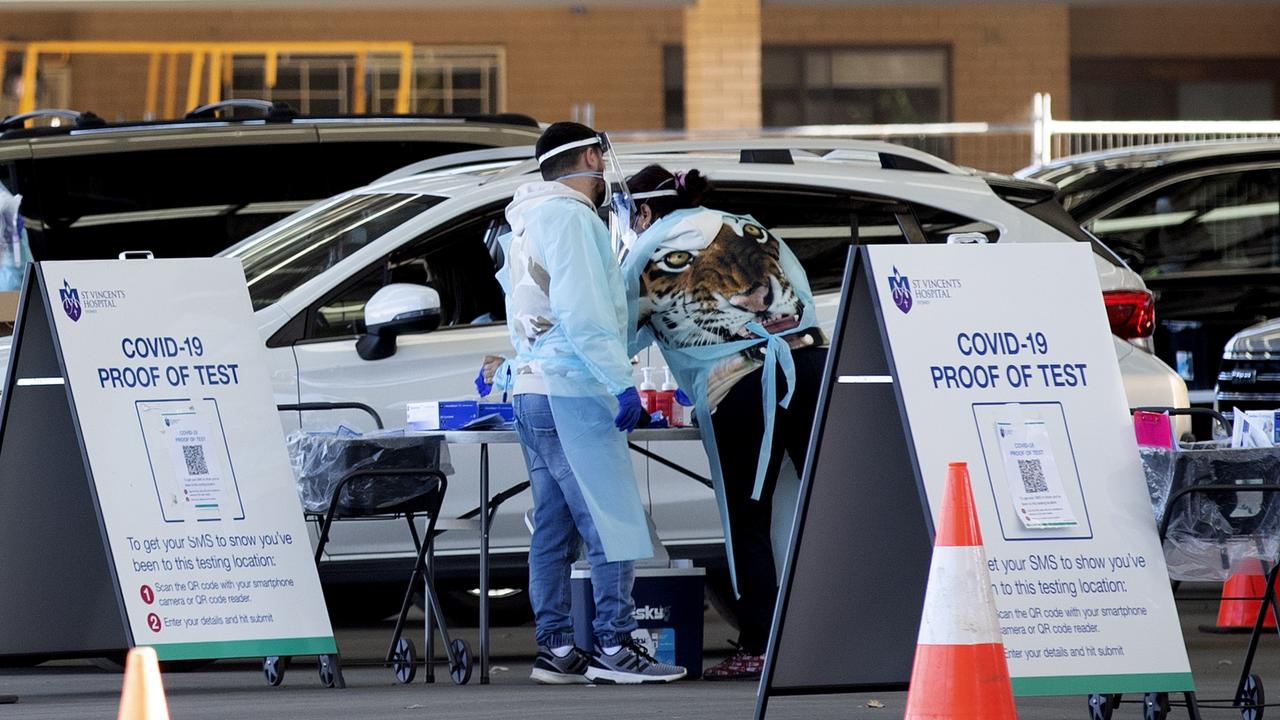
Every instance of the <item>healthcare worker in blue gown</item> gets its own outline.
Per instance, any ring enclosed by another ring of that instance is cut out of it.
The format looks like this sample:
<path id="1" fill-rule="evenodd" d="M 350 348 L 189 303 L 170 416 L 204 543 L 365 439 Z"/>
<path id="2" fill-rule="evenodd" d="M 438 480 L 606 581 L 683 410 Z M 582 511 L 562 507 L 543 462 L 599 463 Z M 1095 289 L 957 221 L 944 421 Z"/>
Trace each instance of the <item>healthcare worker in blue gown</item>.
<path id="1" fill-rule="evenodd" d="M 684 391 L 693 399 L 703 442 L 708 454 L 737 595 L 738 651 L 723 662 L 704 671 L 704 679 L 753 679 L 761 673 L 778 590 L 771 534 L 772 498 L 785 454 L 799 475 L 803 468 L 827 354 L 806 273 L 787 245 L 752 217 L 701 207 L 699 201 L 710 185 L 695 169 L 678 175 L 652 164 L 627 180 L 634 207 L 632 229 L 638 233 L 623 261 L 633 333 L 632 354 L 655 341 Z"/>
<path id="2" fill-rule="evenodd" d="M 531 679 L 546 684 L 670 682 L 686 675 L 683 668 L 658 663 L 634 640 L 633 561 L 653 555 L 646 516 L 638 493 L 625 437 L 642 415 L 626 343 L 628 312 L 618 264 L 610 248 L 609 232 L 596 211 L 606 198 L 607 138 L 578 123 L 556 123 L 547 128 L 535 146 L 542 180 L 520 186 L 505 213 L 513 231 L 502 239 L 507 264 L 498 275 L 506 291 L 507 322 L 516 356 L 510 363 L 516 424 L 530 478 L 534 503 L 529 586 L 539 648 Z M 595 648 L 575 648 L 570 608 L 570 569 L 583 544 L 591 567 L 595 607 Z M 484 386 L 484 370 L 476 383 Z"/>

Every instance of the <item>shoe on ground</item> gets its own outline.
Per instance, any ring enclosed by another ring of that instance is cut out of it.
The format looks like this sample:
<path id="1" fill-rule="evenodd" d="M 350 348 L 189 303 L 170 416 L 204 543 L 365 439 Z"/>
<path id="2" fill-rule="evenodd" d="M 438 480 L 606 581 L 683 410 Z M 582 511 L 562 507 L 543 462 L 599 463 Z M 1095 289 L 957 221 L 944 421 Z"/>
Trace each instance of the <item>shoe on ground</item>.
<path id="1" fill-rule="evenodd" d="M 727 680 L 758 680 L 762 674 L 764 663 L 764 655 L 751 655 L 739 648 L 733 655 L 718 664 L 704 670 L 703 679 L 712 681 Z"/>
<path id="2" fill-rule="evenodd" d="M 530 678 L 536 683 L 552 685 L 583 684 L 589 683 L 586 673 L 591 659 L 587 653 L 575 646 L 565 657 L 557 657 L 549 647 L 539 646 L 539 651 L 534 663 Z"/>
<path id="3" fill-rule="evenodd" d="M 605 684 L 635 684 L 668 683 L 685 677 L 687 673 L 685 668 L 661 663 L 656 660 L 641 646 L 633 642 L 627 642 L 614 655 L 608 655 L 599 649 L 594 652 L 586 672 L 586 677 L 591 682 Z"/>

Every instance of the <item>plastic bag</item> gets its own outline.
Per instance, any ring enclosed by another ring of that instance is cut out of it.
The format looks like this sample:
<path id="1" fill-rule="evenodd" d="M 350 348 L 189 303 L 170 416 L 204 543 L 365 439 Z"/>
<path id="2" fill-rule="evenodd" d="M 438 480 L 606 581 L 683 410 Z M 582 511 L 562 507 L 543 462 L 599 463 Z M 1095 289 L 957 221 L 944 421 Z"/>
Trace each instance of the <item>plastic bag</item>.
<path id="1" fill-rule="evenodd" d="M 11 194 L 4 186 L 0 184 L 0 291 L 12 291 L 20 288 L 25 267 L 30 258 L 30 251 L 27 243 L 26 232 L 19 210 L 22 196 Z"/>
<path id="2" fill-rule="evenodd" d="M 1152 505 L 1154 517 L 1158 527 L 1162 520 L 1173 479 L 1174 461 L 1175 453 L 1167 448 L 1143 446 L 1139 446 L 1139 452 Z"/>
<path id="3" fill-rule="evenodd" d="M 347 433 L 323 434 L 296 432 L 288 437 L 287 444 L 300 498 L 305 511 L 312 513 L 327 513 L 334 492 L 346 474 L 359 469 L 427 468 L 451 475 L 447 446 L 439 436 L 404 435 L 403 431 L 389 431 L 360 435 Z M 437 483 L 426 476 L 407 474 L 353 479 L 344 487 L 338 505 L 338 516 L 353 516 L 423 510 L 429 503 L 430 497 L 437 489 Z"/>
<path id="4" fill-rule="evenodd" d="M 1239 485 L 1241 490 L 1188 494 L 1167 507 L 1170 517 L 1164 547 L 1170 578 L 1177 580 L 1222 581 L 1235 572 L 1256 572 L 1260 561 L 1267 566 L 1274 564 L 1280 551 L 1280 494 L 1248 490 L 1251 485 L 1280 484 L 1280 448 L 1183 451 L 1173 456 L 1172 493 L 1182 488 L 1211 484 Z"/>

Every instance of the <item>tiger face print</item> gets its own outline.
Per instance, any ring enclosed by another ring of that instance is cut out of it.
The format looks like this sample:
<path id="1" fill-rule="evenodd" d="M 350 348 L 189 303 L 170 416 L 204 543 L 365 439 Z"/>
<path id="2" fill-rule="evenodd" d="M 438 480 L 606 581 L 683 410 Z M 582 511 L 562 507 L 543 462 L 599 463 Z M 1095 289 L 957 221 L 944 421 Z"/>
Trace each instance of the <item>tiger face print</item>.
<path id="1" fill-rule="evenodd" d="M 744 326 L 749 322 L 757 322 L 773 333 L 797 326 L 803 305 L 779 264 L 779 241 L 755 221 L 706 210 L 680 222 L 656 248 L 641 275 L 639 322 L 648 322 L 662 344 L 677 347 L 708 346 L 753 336 Z"/>

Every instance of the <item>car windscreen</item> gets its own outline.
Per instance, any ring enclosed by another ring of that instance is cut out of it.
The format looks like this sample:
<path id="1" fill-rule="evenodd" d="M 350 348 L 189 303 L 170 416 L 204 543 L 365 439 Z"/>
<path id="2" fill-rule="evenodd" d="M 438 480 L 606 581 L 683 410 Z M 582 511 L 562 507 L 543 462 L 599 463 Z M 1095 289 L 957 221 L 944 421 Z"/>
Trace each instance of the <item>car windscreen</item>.
<path id="1" fill-rule="evenodd" d="M 264 235 L 227 253 L 242 260 L 254 310 L 267 307 L 301 284 L 327 270 L 367 245 L 444 200 L 442 197 L 416 194 L 363 194 L 346 197 L 312 214 L 298 222 L 281 227 L 278 232 Z"/>

